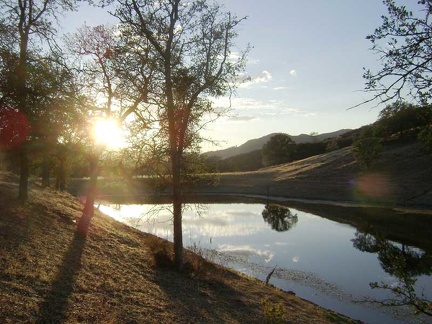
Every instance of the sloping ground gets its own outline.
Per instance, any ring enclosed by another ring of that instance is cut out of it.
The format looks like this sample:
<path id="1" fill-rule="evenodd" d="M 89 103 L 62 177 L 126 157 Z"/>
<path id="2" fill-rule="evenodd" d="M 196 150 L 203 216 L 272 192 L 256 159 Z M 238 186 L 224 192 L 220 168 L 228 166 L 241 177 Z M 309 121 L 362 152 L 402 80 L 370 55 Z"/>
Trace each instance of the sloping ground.
<path id="1" fill-rule="evenodd" d="M 424 153 L 419 143 L 411 143 L 409 144 L 397 144 L 385 146 L 382 156 L 368 171 L 361 170 L 354 158 L 349 147 L 335 151 L 286 164 L 259 170 L 254 172 L 232 173 L 221 174 L 219 185 L 215 188 L 200 188 L 200 190 L 221 193 L 245 193 L 303 199 L 341 201 L 365 204 L 392 206 L 399 206 L 403 205 L 419 207 L 432 207 L 432 158 Z"/>
<path id="2" fill-rule="evenodd" d="M 262 137 L 250 140 L 239 146 L 229 148 L 215 151 L 206 152 L 205 155 L 210 157 L 215 156 L 224 159 L 238 155 L 243 154 L 249 153 L 256 150 L 261 150 L 264 144 L 266 144 L 270 138 L 279 133 L 273 133 Z M 333 132 L 321 134 L 314 136 L 306 134 L 294 135 L 290 135 L 291 139 L 297 144 L 304 143 L 311 143 L 315 141 L 322 141 L 331 138 L 336 138 L 340 135 L 344 134 L 350 131 L 350 129 L 341 129 Z"/>
<path id="3" fill-rule="evenodd" d="M 190 252 L 186 253 L 188 270 L 181 274 L 171 269 L 171 244 L 154 236 L 137 231 L 96 212 L 86 236 L 76 234 L 76 221 L 80 216 L 82 206 L 72 196 L 38 188 L 35 184 L 31 185 L 29 202 L 22 205 L 15 198 L 17 194 L 16 176 L 0 172 L 0 323 L 165 323 L 262 323 L 264 319 L 262 300 L 268 296 L 272 305 L 282 304 L 285 312 L 285 321 L 293 323 L 351 323 L 351 320 L 296 297 L 224 268 L 207 262 Z"/>

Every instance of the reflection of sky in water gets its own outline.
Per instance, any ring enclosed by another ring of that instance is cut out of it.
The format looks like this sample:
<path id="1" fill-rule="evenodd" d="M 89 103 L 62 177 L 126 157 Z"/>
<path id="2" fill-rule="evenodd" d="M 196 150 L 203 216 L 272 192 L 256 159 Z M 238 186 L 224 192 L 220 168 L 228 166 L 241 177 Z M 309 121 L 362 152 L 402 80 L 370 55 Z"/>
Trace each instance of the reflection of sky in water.
<path id="1" fill-rule="evenodd" d="M 304 274 L 304 281 L 312 281 L 310 276 L 319 276 L 319 281 L 340 291 L 334 295 L 342 294 L 347 298 L 361 300 L 368 296 L 380 299 L 387 297 L 387 293 L 381 290 L 370 290 L 369 282 L 394 281 L 381 267 L 375 253 L 366 253 L 356 249 L 351 241 L 355 236 L 355 229 L 349 225 L 341 224 L 291 208 L 292 213 L 298 215 L 298 223 L 286 232 L 277 232 L 271 229 L 270 225 L 263 221 L 262 213 L 264 206 L 260 204 L 210 204 L 200 211 L 200 217 L 192 207 L 185 210 L 183 218 L 183 239 L 185 246 L 198 246 L 202 248 L 215 250 L 243 260 L 265 266 L 261 271 L 256 272 L 246 269 L 245 264 L 227 264 L 261 279 L 274 267 Z M 167 205 L 160 206 L 158 215 L 147 205 L 121 205 L 114 209 L 114 205 L 100 205 L 100 211 L 139 229 L 172 241 L 172 216 Z M 282 271 L 275 272 L 274 280 L 282 289 L 293 290 L 303 297 L 329 307 L 319 293 L 311 293 L 309 287 L 302 289 L 298 288 L 299 282 L 291 282 L 283 279 Z M 430 278 L 424 276 L 419 279 L 419 284 L 426 285 Z M 338 312 L 343 312 L 348 306 L 339 306 Z M 357 311 L 348 311 L 354 315 L 359 316 Z M 338 299 L 337 295 L 331 298 Z"/>

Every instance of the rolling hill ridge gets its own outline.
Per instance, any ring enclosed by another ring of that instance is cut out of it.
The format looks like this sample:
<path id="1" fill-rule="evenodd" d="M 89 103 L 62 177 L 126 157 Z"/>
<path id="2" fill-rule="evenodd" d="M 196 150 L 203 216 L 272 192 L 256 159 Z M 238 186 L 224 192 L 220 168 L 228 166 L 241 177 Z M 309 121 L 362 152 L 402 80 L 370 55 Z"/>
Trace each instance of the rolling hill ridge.
<path id="1" fill-rule="evenodd" d="M 279 133 L 272 133 L 262 137 L 250 140 L 239 146 L 236 146 L 225 149 L 207 152 L 204 154 L 208 157 L 218 157 L 224 159 L 238 155 L 262 149 L 262 146 L 267 143 L 270 138 Z M 302 134 L 293 136 L 290 135 L 291 139 L 297 144 L 306 143 L 311 143 L 315 141 L 322 141 L 326 139 L 337 137 L 350 131 L 350 129 L 343 129 L 329 133 L 325 133 L 314 136 L 306 134 Z"/>

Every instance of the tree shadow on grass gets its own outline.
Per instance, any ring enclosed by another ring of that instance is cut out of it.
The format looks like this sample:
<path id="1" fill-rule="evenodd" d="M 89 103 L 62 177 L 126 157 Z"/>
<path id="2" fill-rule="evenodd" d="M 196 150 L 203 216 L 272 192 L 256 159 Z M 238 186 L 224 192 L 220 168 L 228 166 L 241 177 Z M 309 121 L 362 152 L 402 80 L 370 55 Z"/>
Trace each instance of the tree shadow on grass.
<path id="1" fill-rule="evenodd" d="M 228 279 L 239 280 L 241 277 L 233 272 L 225 272 L 219 269 L 215 266 L 202 259 L 201 265 L 197 271 L 189 268 L 187 262 L 185 265 L 185 270 L 180 273 L 176 271 L 172 259 L 167 262 L 166 255 L 164 261 L 160 263 L 156 261 L 158 265 L 155 272 L 155 277 L 156 281 L 159 286 L 169 298 L 171 302 L 171 306 L 179 317 L 177 322 L 208 322 L 221 323 L 233 321 L 234 322 L 258 322 L 262 317 L 259 306 L 255 308 L 251 308 L 246 301 L 250 299 L 244 292 L 235 289 L 219 277 L 222 276 Z M 247 315 L 243 310 L 248 309 Z M 195 260 L 200 256 L 193 256 Z"/>
<path id="2" fill-rule="evenodd" d="M 68 302 L 73 290 L 76 278 L 81 268 L 81 259 L 84 249 L 86 241 L 86 235 L 77 230 L 74 235 L 73 239 L 65 256 L 58 274 L 54 280 L 52 285 L 40 307 L 39 318 L 37 323 L 63 323 L 66 319 L 66 311 L 68 306 Z"/>

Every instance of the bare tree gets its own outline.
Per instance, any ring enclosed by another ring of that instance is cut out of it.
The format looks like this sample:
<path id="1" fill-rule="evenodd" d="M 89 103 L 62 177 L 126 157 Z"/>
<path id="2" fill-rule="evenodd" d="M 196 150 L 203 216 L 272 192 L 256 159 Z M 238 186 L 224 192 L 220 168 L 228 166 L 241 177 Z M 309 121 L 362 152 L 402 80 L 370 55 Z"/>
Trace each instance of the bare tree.
<path id="1" fill-rule="evenodd" d="M 219 4 L 210 4 L 204 1 L 183 2 L 179 0 L 158 1 L 154 0 L 119 0 L 114 14 L 120 21 L 124 29 L 135 39 L 135 45 L 145 49 L 147 66 L 151 74 L 150 82 L 142 88 L 148 103 L 147 112 L 152 111 L 151 116 L 156 118 L 159 128 L 158 135 L 166 146 L 166 151 L 169 158 L 174 221 L 174 247 L 175 263 L 178 270 L 183 269 L 182 214 L 182 197 L 183 193 L 182 182 L 184 178 L 184 153 L 196 149 L 201 138 L 199 132 L 207 121 L 220 113 L 212 104 L 209 97 L 231 94 L 237 76 L 244 67 L 246 51 L 235 58 L 232 49 L 238 24 L 244 19 L 223 11 Z"/>
<path id="2" fill-rule="evenodd" d="M 111 154 L 110 158 L 116 157 L 121 168 L 127 173 L 125 165 L 135 162 L 137 169 L 145 158 L 142 153 L 147 150 L 136 149 L 136 143 L 146 143 L 142 140 L 143 126 L 149 123 L 148 108 L 149 104 L 147 94 L 151 87 L 149 81 L 152 75 L 152 65 L 147 55 L 148 49 L 137 42 L 135 37 L 126 26 L 101 26 L 91 27 L 84 25 L 66 40 L 73 57 L 74 57 L 82 95 L 88 99 L 86 117 L 86 123 L 90 129 L 101 119 L 107 119 L 122 124 L 127 124 L 129 134 L 132 138 L 131 143 L 134 147 L 121 149 L 125 154 L 118 152 L 108 152 L 103 145 L 87 134 L 85 141 L 87 147 L 86 156 L 90 166 L 90 180 L 84 209 L 79 225 L 79 229 L 86 230 L 94 212 L 94 204 L 97 188 L 100 163 Z M 126 120 L 131 113 L 135 118 Z M 139 123 L 140 134 L 135 131 Z"/>
<path id="3" fill-rule="evenodd" d="M 81 232 L 86 233 L 90 222 L 94 214 L 94 205 L 97 193 L 97 182 L 99 174 L 100 160 L 104 150 L 104 145 L 97 142 L 97 139 L 92 137 L 92 129 L 95 127 L 96 123 L 104 118 L 111 118 L 114 112 L 113 110 L 116 103 L 117 86 L 119 82 L 115 68 L 115 61 L 113 58 L 113 52 L 116 45 L 116 40 L 114 35 L 115 27 L 100 26 L 92 27 L 84 25 L 66 40 L 67 45 L 76 66 L 78 81 L 81 95 L 86 99 L 87 110 L 83 112 L 82 118 L 86 129 L 82 134 L 81 140 L 85 152 L 83 152 L 89 164 L 89 168 L 90 176 L 86 199 L 81 218 L 78 224 L 78 228 Z"/>

